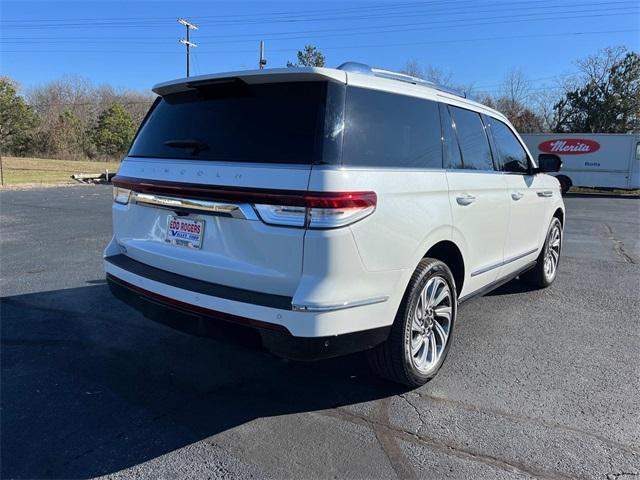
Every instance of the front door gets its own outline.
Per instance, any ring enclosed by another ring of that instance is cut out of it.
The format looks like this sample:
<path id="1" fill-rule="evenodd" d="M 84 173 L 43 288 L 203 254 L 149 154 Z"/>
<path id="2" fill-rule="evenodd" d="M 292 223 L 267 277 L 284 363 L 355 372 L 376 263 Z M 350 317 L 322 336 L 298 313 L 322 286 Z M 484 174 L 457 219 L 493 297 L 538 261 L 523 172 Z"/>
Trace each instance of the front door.
<path id="1" fill-rule="evenodd" d="M 549 182 L 545 182 L 545 176 L 540 174 L 531 175 L 531 161 L 526 151 L 510 127 L 497 119 L 489 118 L 490 128 L 506 183 L 506 200 L 509 204 L 509 223 L 504 252 L 504 264 L 499 276 L 504 276 L 516 272 L 528 263 L 536 259 L 547 232 L 547 223 L 553 195 L 558 195 L 549 186 Z"/>

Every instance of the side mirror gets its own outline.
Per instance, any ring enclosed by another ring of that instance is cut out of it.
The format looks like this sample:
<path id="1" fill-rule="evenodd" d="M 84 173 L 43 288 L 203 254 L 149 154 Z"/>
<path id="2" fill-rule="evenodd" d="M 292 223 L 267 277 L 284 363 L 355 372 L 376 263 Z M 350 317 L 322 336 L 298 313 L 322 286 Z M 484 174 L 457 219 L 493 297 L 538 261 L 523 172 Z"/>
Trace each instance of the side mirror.
<path id="1" fill-rule="evenodd" d="M 538 156 L 538 165 L 537 172 L 548 173 L 557 172 L 561 169 L 562 165 L 562 161 L 560 157 L 554 154 L 549 154 L 543 153 Z"/>

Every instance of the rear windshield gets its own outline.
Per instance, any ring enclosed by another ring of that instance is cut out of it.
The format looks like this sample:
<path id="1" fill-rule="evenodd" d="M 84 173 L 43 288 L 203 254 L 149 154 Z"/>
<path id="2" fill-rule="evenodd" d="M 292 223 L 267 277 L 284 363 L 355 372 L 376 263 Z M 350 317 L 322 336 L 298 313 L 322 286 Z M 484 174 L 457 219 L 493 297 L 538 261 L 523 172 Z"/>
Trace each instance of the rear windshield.
<path id="1" fill-rule="evenodd" d="M 134 141 L 129 153 L 133 157 L 151 157 L 260 163 L 308 164 L 337 163 L 342 132 L 334 127 L 341 122 L 343 108 L 339 98 L 345 88 L 325 82 L 292 82 L 249 85 L 237 79 L 220 84 L 207 85 L 184 92 L 165 95 L 152 110 Z"/>

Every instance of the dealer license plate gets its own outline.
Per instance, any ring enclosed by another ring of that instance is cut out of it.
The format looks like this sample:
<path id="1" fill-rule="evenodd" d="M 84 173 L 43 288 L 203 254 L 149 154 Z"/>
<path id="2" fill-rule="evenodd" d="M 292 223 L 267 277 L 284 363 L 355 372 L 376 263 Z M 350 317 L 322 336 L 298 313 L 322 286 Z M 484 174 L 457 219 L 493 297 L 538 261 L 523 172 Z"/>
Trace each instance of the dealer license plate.
<path id="1" fill-rule="evenodd" d="M 204 231 L 204 221 L 200 220 L 193 220 L 181 217 L 170 215 L 168 221 L 166 237 L 166 241 L 173 244 L 181 245 L 196 249 L 201 248 Z"/>

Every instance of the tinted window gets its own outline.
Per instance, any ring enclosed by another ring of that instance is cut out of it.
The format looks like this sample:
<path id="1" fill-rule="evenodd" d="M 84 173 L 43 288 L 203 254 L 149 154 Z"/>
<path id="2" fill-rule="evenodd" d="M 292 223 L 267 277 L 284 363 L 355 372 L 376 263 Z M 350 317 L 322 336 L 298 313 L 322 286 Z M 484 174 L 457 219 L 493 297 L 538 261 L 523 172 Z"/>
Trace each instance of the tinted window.
<path id="1" fill-rule="evenodd" d="M 520 172 L 524 173 L 528 172 L 528 160 L 526 152 L 516 137 L 507 125 L 495 119 L 491 119 L 491 129 L 493 136 L 500 158 L 502 164 L 503 170 L 510 172 Z"/>
<path id="2" fill-rule="evenodd" d="M 463 168 L 459 145 L 453 126 L 453 123 L 448 109 L 446 105 L 440 103 L 440 108 L 442 128 L 442 135 L 444 139 L 443 149 L 444 167 L 450 169 L 459 169 Z"/>
<path id="3" fill-rule="evenodd" d="M 405 168 L 442 168 L 442 149 L 440 120 L 437 103 L 417 98 L 365 89 L 352 87 L 347 89 L 345 116 L 346 121 L 342 157 L 342 164 L 350 166 L 394 167 Z"/>
<path id="4" fill-rule="evenodd" d="M 478 113 L 460 108 L 450 106 L 450 110 L 455 126 L 460 147 L 462 154 L 463 168 L 467 169 L 482 170 L 493 170 L 492 154 L 482 120 Z"/>
<path id="5" fill-rule="evenodd" d="M 326 82 L 297 82 L 250 85 L 238 80 L 217 84 L 204 85 L 196 89 L 164 96 L 149 115 L 132 146 L 129 155 L 133 156 L 268 163 L 336 163 L 341 131 L 325 133 L 325 116 L 332 121 L 342 113 L 326 115 L 325 106 L 327 102 L 327 89 L 331 90 Z M 340 85 L 335 87 L 344 90 Z"/>

